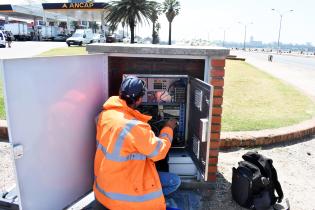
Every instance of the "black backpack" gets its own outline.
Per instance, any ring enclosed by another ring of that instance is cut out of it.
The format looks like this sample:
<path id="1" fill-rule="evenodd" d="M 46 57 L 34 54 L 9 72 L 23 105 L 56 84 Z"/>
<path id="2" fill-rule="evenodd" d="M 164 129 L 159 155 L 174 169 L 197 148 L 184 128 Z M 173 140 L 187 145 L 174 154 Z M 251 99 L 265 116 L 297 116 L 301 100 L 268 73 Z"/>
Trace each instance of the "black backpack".
<path id="1" fill-rule="evenodd" d="M 233 167 L 232 182 L 232 187 L 231 187 L 233 199 L 240 205 L 247 208 L 258 210 L 265 210 L 271 207 L 277 202 L 281 202 L 283 198 L 283 192 L 280 184 L 278 178 L 276 170 L 271 163 L 273 163 L 272 159 L 267 158 L 261 155 L 256 152 L 248 152 L 241 157 L 245 160 L 244 161 L 240 161 L 237 169 Z M 275 190 L 277 193 L 278 197 L 275 196 Z"/>

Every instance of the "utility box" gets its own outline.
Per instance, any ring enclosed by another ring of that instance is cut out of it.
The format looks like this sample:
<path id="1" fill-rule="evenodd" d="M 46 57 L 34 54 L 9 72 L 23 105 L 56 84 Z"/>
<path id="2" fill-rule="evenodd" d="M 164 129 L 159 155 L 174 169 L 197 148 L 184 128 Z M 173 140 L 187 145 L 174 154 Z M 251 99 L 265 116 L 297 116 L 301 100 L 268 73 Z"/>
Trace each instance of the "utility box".
<path id="1" fill-rule="evenodd" d="M 153 88 L 168 88 L 176 94 L 166 97 L 166 93 L 159 98 L 154 99 L 146 104 L 148 109 L 151 101 L 159 113 L 162 108 L 156 99 L 169 100 L 163 104 L 163 117 L 177 116 L 184 127 L 178 127 L 177 138 L 177 145 L 173 145 L 168 161 L 171 170 L 183 175 L 187 174 L 196 179 L 196 173 L 200 174 L 201 180 L 211 181 L 210 176 L 213 172 L 210 157 L 217 156 L 217 151 L 212 148 L 214 133 L 218 132 L 211 122 L 211 117 L 217 110 L 211 114 L 211 104 L 217 104 L 216 100 L 212 98 L 212 92 L 216 92 L 215 86 L 208 85 L 213 79 L 211 62 L 215 64 L 226 57 L 230 51 L 222 48 L 163 46 L 112 44 L 94 44 L 86 46 L 89 53 L 101 53 L 90 55 L 23 58 L 2 60 L 0 67 L 3 72 L 5 105 L 8 124 L 9 138 L 12 150 L 12 160 L 15 156 L 15 168 L 18 197 L 15 201 L 21 210 L 50 210 L 63 209 L 78 199 L 91 191 L 94 177 L 93 170 L 93 163 L 96 146 L 95 135 L 95 118 L 101 110 L 102 105 L 109 96 L 118 94 L 120 84 L 125 74 L 142 74 L 151 79 L 159 75 L 167 76 L 168 86 L 153 83 Z M 171 84 L 181 78 L 186 81 L 187 87 L 183 88 L 179 83 L 175 85 L 176 91 Z M 146 99 L 153 98 L 152 92 Z M 176 156 L 178 149 L 181 157 Z M 184 168 L 180 164 L 187 164 Z"/>
<path id="2" fill-rule="evenodd" d="M 152 116 L 152 118 L 149 122 L 151 128 L 157 136 L 167 120 L 174 118 L 178 120 L 178 125 L 174 130 L 172 144 L 168 158 L 169 158 L 168 167 L 165 168 L 159 167 L 159 161 L 157 164 L 158 169 L 165 171 L 170 171 L 181 176 L 189 176 L 197 178 L 199 173 L 204 181 L 207 181 L 210 139 L 209 137 L 211 128 L 209 122 L 211 122 L 211 115 L 213 96 L 213 86 L 200 80 L 187 75 L 170 75 L 140 74 L 134 74 L 144 82 L 147 90 L 144 96 L 141 104 L 137 109 L 142 113 Z M 168 168 L 177 168 L 174 171 L 168 170 Z M 123 78 L 128 76 L 131 74 L 124 74 Z M 197 170 L 187 169 L 188 168 L 193 168 Z"/>

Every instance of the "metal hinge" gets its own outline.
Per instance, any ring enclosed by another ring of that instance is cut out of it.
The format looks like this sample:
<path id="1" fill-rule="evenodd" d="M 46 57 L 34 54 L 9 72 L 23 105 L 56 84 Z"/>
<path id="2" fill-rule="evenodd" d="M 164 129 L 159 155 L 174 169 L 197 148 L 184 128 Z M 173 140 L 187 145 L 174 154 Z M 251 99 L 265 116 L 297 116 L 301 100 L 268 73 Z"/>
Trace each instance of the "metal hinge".
<path id="1" fill-rule="evenodd" d="M 15 145 L 13 147 L 14 158 L 15 160 L 18 159 L 22 158 L 23 154 L 23 145 L 19 144 Z"/>

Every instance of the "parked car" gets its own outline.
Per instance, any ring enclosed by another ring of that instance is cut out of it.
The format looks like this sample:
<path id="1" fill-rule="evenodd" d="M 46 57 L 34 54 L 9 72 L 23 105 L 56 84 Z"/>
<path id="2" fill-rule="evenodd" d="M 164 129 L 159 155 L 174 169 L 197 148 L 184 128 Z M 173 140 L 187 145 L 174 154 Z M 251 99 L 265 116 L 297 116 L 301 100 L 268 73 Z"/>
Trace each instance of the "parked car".
<path id="1" fill-rule="evenodd" d="M 123 39 L 123 43 L 130 43 L 130 37 L 126 37 L 124 38 Z"/>
<path id="2" fill-rule="evenodd" d="M 54 36 L 54 41 L 57 41 L 64 42 L 71 36 L 64 34 L 58 34 L 55 38 Z"/>
<path id="3" fill-rule="evenodd" d="M 6 42 L 5 35 L 3 31 L 0 31 L 0 48 L 5 48 L 6 46 Z"/>
<path id="4" fill-rule="evenodd" d="M 93 37 L 93 42 L 96 43 L 101 43 L 105 42 L 105 38 L 104 35 L 100 34 L 94 34 Z"/>
<path id="5" fill-rule="evenodd" d="M 112 43 L 116 42 L 116 38 L 114 34 L 110 35 L 109 34 L 106 38 L 106 43 Z"/>
<path id="6" fill-rule="evenodd" d="M 82 44 L 88 44 L 93 42 L 93 34 L 91 29 L 77 29 L 73 35 L 69 38 L 66 41 L 67 45 L 69 46 L 73 45 L 77 45 L 82 46 Z"/>

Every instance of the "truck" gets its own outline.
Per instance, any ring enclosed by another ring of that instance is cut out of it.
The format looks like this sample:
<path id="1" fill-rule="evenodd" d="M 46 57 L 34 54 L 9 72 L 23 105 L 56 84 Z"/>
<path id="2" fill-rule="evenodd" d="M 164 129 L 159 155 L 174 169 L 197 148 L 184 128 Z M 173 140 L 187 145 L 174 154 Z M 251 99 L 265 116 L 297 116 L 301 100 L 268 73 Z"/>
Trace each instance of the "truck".
<path id="1" fill-rule="evenodd" d="M 54 38 L 58 35 L 59 31 L 59 28 L 56 26 L 38 26 L 38 28 L 41 34 L 42 40 L 54 40 Z"/>
<path id="2" fill-rule="evenodd" d="M 11 31 L 16 41 L 17 40 L 22 41 L 31 40 L 31 37 L 29 33 L 28 35 L 28 28 L 26 23 L 21 23 L 22 22 L 18 23 L 9 23 L 4 25 L 4 29 L 7 31 Z"/>
<path id="3" fill-rule="evenodd" d="M 209 193 L 210 182 L 214 163 L 210 163 L 209 157 L 214 157 L 217 150 L 210 147 L 210 142 L 215 141 L 211 135 L 212 123 L 213 95 L 214 87 L 209 84 L 212 69 L 210 66 L 212 59 L 224 58 L 230 53 L 227 49 L 204 47 L 188 47 L 115 44 L 102 43 L 87 45 L 88 55 L 22 58 L 14 59 L 3 59 L 1 65 L 4 84 L 4 96 L 12 162 L 15 164 L 16 196 L 0 196 L 0 198 L 12 197 L 11 204 L 20 209 L 27 210 L 79 209 L 71 207 L 81 198 L 90 195 L 94 180 L 93 162 L 96 149 L 96 139 L 95 118 L 100 113 L 102 105 L 110 96 L 117 95 L 122 79 L 129 75 L 136 75 L 146 83 L 147 92 L 143 99 L 141 111 L 152 116 L 152 130 L 158 132 L 161 121 L 176 117 L 180 123 L 174 133 L 173 143 L 166 163 L 170 171 L 182 177 L 182 187 L 190 185 L 202 187 Z M 191 199 L 184 197 L 182 201 Z"/>

